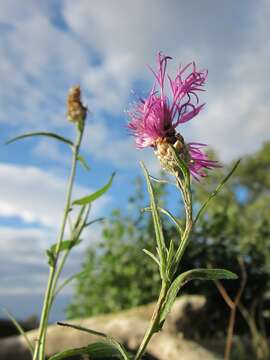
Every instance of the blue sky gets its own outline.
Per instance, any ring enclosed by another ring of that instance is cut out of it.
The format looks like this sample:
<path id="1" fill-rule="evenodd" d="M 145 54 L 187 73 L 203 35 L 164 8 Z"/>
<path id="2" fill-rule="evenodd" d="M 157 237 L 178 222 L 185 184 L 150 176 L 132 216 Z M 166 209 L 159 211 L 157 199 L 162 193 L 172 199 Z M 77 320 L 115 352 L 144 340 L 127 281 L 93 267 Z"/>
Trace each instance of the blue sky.
<path id="1" fill-rule="evenodd" d="M 177 66 L 195 60 L 199 67 L 209 69 L 208 83 L 203 98 L 207 105 L 201 114 L 191 122 L 184 125 L 181 130 L 187 140 L 208 143 L 217 151 L 224 162 L 257 150 L 263 142 L 269 139 L 269 66 L 270 48 L 269 31 L 270 3 L 266 0 L 215 1 L 209 0 L 200 1 L 124 0 L 90 2 L 86 0 L 39 1 L 35 0 L 0 0 L 0 137 L 1 145 L 8 138 L 24 132 L 40 130 L 54 131 L 69 137 L 73 136 L 73 127 L 65 118 L 66 95 L 70 85 L 81 84 L 84 101 L 91 111 L 82 150 L 91 165 L 91 172 L 79 171 L 75 192 L 79 195 L 91 192 L 105 183 L 113 171 L 117 171 L 117 176 L 109 194 L 95 205 L 95 215 L 108 215 L 115 206 L 125 207 L 135 176 L 140 173 L 138 162 L 143 158 L 152 172 L 156 173 L 159 167 L 151 151 L 136 150 L 132 139 L 127 133 L 125 126 L 128 120 L 125 112 L 133 100 L 131 89 L 143 95 L 151 88 L 152 76 L 145 64 L 155 66 L 156 53 L 161 50 L 174 58 L 170 68 L 173 73 Z M 0 148 L 0 304 L 9 308 L 18 316 L 25 316 L 37 311 L 47 275 L 44 254 L 45 248 L 54 241 L 64 200 L 65 182 L 69 167 L 69 154 L 66 146 L 42 139 L 33 139 Z M 65 275 L 79 268 L 83 246 L 74 255 L 67 267 Z M 86 244 L 99 239 L 99 227 L 93 228 L 86 237 Z M 72 290 L 68 289 L 64 296 L 66 300 Z M 54 311 L 54 319 L 62 312 Z"/>

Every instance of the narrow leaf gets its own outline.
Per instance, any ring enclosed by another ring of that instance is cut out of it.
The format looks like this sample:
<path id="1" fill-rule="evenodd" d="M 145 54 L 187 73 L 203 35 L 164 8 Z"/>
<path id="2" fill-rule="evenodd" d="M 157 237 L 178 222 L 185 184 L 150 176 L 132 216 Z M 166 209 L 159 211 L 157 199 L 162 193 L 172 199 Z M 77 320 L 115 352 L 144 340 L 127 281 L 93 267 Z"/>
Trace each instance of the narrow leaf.
<path id="1" fill-rule="evenodd" d="M 113 346 L 104 342 L 96 342 L 85 347 L 77 348 L 66 350 L 55 355 L 49 358 L 49 360 L 59 360 L 68 358 L 72 356 L 79 355 L 89 355 L 91 358 L 91 360 L 102 359 L 106 357 L 107 358 L 118 359 L 123 359 L 123 358 L 117 349 Z"/>
<path id="2" fill-rule="evenodd" d="M 172 182 L 168 180 L 164 179 L 160 179 L 155 177 L 151 175 L 149 175 L 150 179 L 158 183 L 165 184 L 175 185 L 175 182 Z"/>
<path id="3" fill-rule="evenodd" d="M 13 316 L 7 309 L 3 309 L 3 310 L 7 316 L 11 321 L 14 325 L 18 331 L 24 338 L 26 342 L 28 348 L 32 355 L 33 355 L 34 351 L 34 349 L 26 333 L 21 326 Z"/>
<path id="4" fill-rule="evenodd" d="M 160 265 L 160 264 L 158 260 L 153 253 L 147 250 L 148 249 L 143 249 L 143 252 L 149 256 L 153 261 L 154 259 L 154 263 L 155 261 L 159 267 Z"/>
<path id="5" fill-rule="evenodd" d="M 46 252 L 48 258 L 48 262 L 49 266 L 53 266 L 55 262 L 55 259 L 54 252 L 51 251 L 51 249 L 47 249 Z"/>
<path id="6" fill-rule="evenodd" d="M 91 209 L 87 210 L 87 206 L 82 206 L 78 214 L 77 218 L 73 227 L 74 230 L 79 228 L 84 221 L 83 220 L 86 213 L 87 215 L 87 212 Z"/>
<path id="7" fill-rule="evenodd" d="M 176 226 L 177 229 L 181 238 L 183 231 L 183 230 L 181 225 L 179 221 L 171 212 L 166 209 L 159 207 L 158 208 L 159 212 L 163 213 L 164 214 L 169 217 Z M 141 209 L 142 212 L 151 211 L 151 209 L 150 207 L 146 207 L 146 208 Z"/>
<path id="8" fill-rule="evenodd" d="M 232 279 L 237 279 L 238 277 L 236 274 L 228 270 L 222 269 L 209 269 L 200 268 L 196 269 L 193 269 L 185 272 L 180 275 L 182 278 L 184 283 L 186 283 L 191 280 L 211 280 Z"/>
<path id="9" fill-rule="evenodd" d="M 150 198 L 150 203 L 152 215 L 155 231 L 157 243 L 159 251 L 160 260 L 161 260 L 162 273 L 164 274 L 165 272 L 165 247 L 166 249 L 165 242 L 163 232 L 162 225 L 159 214 L 158 207 L 156 202 L 152 185 L 149 176 L 148 172 L 143 162 L 141 162 L 142 169 L 143 169 L 147 184 L 148 191 Z"/>
<path id="10" fill-rule="evenodd" d="M 90 333 L 92 335 L 103 337 L 103 338 L 108 339 L 108 335 L 104 334 L 106 333 L 101 332 L 91 329 L 78 325 L 74 324 L 61 322 L 57 322 L 57 325 L 70 328 L 84 332 Z"/>
<path id="11" fill-rule="evenodd" d="M 96 336 L 99 336 L 107 340 L 107 344 L 106 342 L 105 344 L 110 346 L 117 350 L 117 357 L 118 359 L 121 354 L 120 359 L 126 360 L 130 360 L 131 356 L 118 341 L 104 333 L 94 330 L 80 326 L 73 324 L 58 322 L 57 324 L 61 326 L 71 327 L 72 328 L 81 331 L 89 333 Z M 92 358 L 95 359 L 96 357 Z"/>
<path id="12" fill-rule="evenodd" d="M 115 173 L 113 173 L 108 183 L 99 190 L 92 194 L 84 197 L 73 202 L 74 205 L 85 205 L 90 203 L 94 201 L 100 197 L 105 193 L 108 191 L 112 184 Z"/>
<path id="13" fill-rule="evenodd" d="M 187 185 L 188 184 L 190 183 L 190 174 L 189 169 L 185 162 L 180 158 L 174 146 L 170 145 L 169 145 L 171 150 L 172 150 L 174 158 L 177 163 L 177 164 L 183 175 L 184 179 Z"/>
<path id="14" fill-rule="evenodd" d="M 214 191 L 210 194 L 208 198 L 204 203 L 198 212 L 198 213 L 193 223 L 194 226 L 202 214 L 206 209 L 212 199 L 213 198 L 218 194 L 229 179 L 233 174 L 239 165 L 240 164 L 240 160 L 238 160 L 235 164 L 231 170 L 222 180 Z"/>
<path id="15" fill-rule="evenodd" d="M 172 239 L 170 242 L 169 250 L 167 252 L 167 260 L 168 268 L 171 268 L 173 264 L 172 265 L 174 255 L 175 253 L 174 241 Z"/>
<path id="16" fill-rule="evenodd" d="M 102 217 L 95 219 L 90 221 L 85 224 L 85 228 L 86 227 L 90 226 L 95 223 L 102 222 L 106 219 Z"/>
<path id="17" fill-rule="evenodd" d="M 58 293 L 61 292 L 62 289 L 74 280 L 82 277 L 86 275 L 87 275 L 87 271 L 83 271 L 79 272 L 69 277 L 65 280 L 63 282 L 55 291 L 53 297 L 54 295 L 54 299 Z"/>
<path id="18" fill-rule="evenodd" d="M 65 143 L 71 146 L 73 146 L 73 142 L 71 140 L 64 138 L 64 137 L 54 133 L 50 132 L 30 132 L 32 133 L 27 133 L 13 138 L 6 142 L 6 144 L 10 144 L 14 142 L 25 138 L 39 136 L 43 136 L 53 138 L 60 141 Z"/>
<path id="19" fill-rule="evenodd" d="M 60 252 L 67 250 L 69 250 L 75 246 L 77 246 L 83 240 L 77 239 L 75 240 L 65 240 L 61 242 L 61 245 L 59 251 Z M 57 248 L 57 244 L 55 243 L 50 247 L 50 251 L 54 254 Z"/>
<path id="20" fill-rule="evenodd" d="M 77 155 L 77 159 L 82 166 L 82 167 L 88 171 L 90 170 L 90 167 L 87 162 L 85 158 L 80 154 L 81 155 Z"/>
<path id="21" fill-rule="evenodd" d="M 169 217 L 173 222 L 175 224 L 181 238 L 183 231 L 182 227 L 179 221 L 172 213 L 165 209 L 159 207 L 159 211 L 163 213 Z"/>
<path id="22" fill-rule="evenodd" d="M 188 281 L 195 280 L 207 280 L 230 279 L 237 279 L 237 275 L 228 270 L 220 269 L 194 269 L 185 272 L 181 274 L 174 280 L 169 289 L 164 304 L 161 314 L 160 321 L 161 322 L 165 320 L 172 306 L 179 291 Z"/>

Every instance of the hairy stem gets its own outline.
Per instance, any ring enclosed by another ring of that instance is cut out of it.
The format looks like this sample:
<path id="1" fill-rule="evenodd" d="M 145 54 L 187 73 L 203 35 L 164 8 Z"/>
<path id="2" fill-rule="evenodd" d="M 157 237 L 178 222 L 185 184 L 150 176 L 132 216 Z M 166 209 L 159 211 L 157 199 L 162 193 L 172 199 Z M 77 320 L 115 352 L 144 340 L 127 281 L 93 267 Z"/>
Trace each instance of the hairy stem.
<path id="1" fill-rule="evenodd" d="M 188 186 L 184 185 L 180 178 L 178 176 L 177 178 L 177 185 L 181 192 L 184 204 L 186 218 L 185 221 L 185 228 L 178 248 L 175 257 L 175 263 L 177 267 L 180 261 L 188 244 L 189 239 L 193 226 L 193 218 L 192 203 L 192 199 L 190 187 L 189 183 Z"/>
<path id="2" fill-rule="evenodd" d="M 174 268 L 176 270 L 183 254 L 188 243 L 189 238 L 192 228 L 193 224 L 192 219 L 192 200 L 190 188 L 190 185 L 184 184 L 179 177 L 176 176 L 177 180 L 178 188 L 180 189 L 184 203 L 186 219 L 185 220 L 185 228 L 181 238 L 180 244 L 178 249 L 175 255 Z M 168 290 L 169 290 L 169 286 L 172 279 L 168 279 L 167 283 L 163 278 L 162 285 L 158 300 L 148 328 L 145 334 L 141 344 L 138 350 L 134 360 L 140 360 L 145 352 L 146 348 L 152 337 L 152 336 L 162 328 L 162 324 L 160 324 L 160 320 L 161 312 L 165 303 Z"/>
<path id="3" fill-rule="evenodd" d="M 134 359 L 134 360 L 138 360 L 141 359 L 145 351 L 147 346 L 151 339 L 154 334 L 160 330 L 159 322 L 161 310 L 165 300 L 168 288 L 168 286 L 163 285 L 161 289 L 159 297 L 152 316 L 149 326 L 145 333 L 144 337 Z"/>
<path id="4" fill-rule="evenodd" d="M 77 157 L 79 150 L 83 134 L 83 128 L 78 131 L 76 142 L 73 148 L 73 155 L 72 160 L 71 171 L 68 183 L 66 198 L 66 202 L 62 222 L 59 233 L 53 262 L 50 267 L 50 271 L 43 305 L 40 323 L 39 327 L 39 331 L 38 338 L 33 358 L 33 360 L 44 360 L 45 347 L 47 328 L 53 293 L 53 286 L 56 274 L 57 274 L 57 267 L 63 239 L 64 235 L 71 204 L 71 199 L 73 186 L 76 173 Z"/>

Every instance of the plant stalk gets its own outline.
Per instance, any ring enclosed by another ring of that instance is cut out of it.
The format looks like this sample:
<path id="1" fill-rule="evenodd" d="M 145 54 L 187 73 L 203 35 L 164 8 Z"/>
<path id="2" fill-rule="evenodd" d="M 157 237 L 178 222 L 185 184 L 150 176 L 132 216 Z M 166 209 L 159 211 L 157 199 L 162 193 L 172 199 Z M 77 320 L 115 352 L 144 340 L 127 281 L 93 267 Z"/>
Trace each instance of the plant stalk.
<path id="1" fill-rule="evenodd" d="M 54 260 L 51 266 L 43 306 L 39 328 L 38 338 L 34 353 L 33 360 L 44 360 L 45 346 L 48 321 L 51 305 L 53 293 L 53 286 L 57 272 L 57 265 L 61 249 L 61 244 L 63 240 L 64 235 L 69 212 L 70 211 L 72 191 L 74 183 L 76 172 L 77 158 L 83 134 L 84 126 L 82 128 L 77 130 L 77 137 L 75 145 L 73 147 L 73 153 L 71 169 L 70 175 L 68 183 L 64 213 L 57 242 L 57 246 L 54 255 Z"/>
<path id="2" fill-rule="evenodd" d="M 66 250 L 60 261 L 58 268 L 57 268 L 52 287 L 52 291 L 51 302 L 50 307 L 51 307 L 55 298 L 56 294 L 56 287 L 63 268 L 71 250 L 72 249 L 67 249 L 69 250 Z M 90 208 L 90 206 L 88 206 L 85 217 L 84 222 L 84 224 L 87 220 L 89 214 Z M 83 225 L 77 235 L 77 237 L 78 239 L 83 229 Z"/>
<path id="3" fill-rule="evenodd" d="M 147 346 L 151 339 L 154 334 L 160 330 L 160 326 L 159 322 L 161 310 L 165 300 L 168 288 L 168 286 L 164 285 L 163 285 L 161 289 L 159 297 L 152 316 L 149 326 L 145 333 L 144 337 L 138 350 L 134 359 L 135 360 L 140 360 L 142 357 L 145 351 Z"/>
<path id="4" fill-rule="evenodd" d="M 193 224 L 192 217 L 192 201 L 190 187 L 188 183 L 188 186 L 183 184 L 180 179 L 176 175 L 178 187 L 181 191 L 183 199 L 185 210 L 186 219 L 185 222 L 185 229 L 182 236 L 179 247 L 175 255 L 175 268 L 177 268 L 183 254 L 188 243 L 189 238 L 192 228 Z M 137 352 L 134 360 L 140 360 L 145 352 L 147 346 L 151 339 L 153 335 L 161 329 L 160 319 L 161 311 L 166 300 L 167 292 L 169 288 L 170 282 L 166 283 L 164 279 L 158 300 L 148 328 L 145 334 L 141 344 Z"/>

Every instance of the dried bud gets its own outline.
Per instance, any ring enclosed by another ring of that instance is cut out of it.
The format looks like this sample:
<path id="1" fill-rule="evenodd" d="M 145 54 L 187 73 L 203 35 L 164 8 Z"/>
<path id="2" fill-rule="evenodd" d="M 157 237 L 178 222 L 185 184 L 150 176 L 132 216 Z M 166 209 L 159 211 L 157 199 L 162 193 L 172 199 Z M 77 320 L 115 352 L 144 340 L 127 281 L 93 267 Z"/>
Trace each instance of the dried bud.
<path id="1" fill-rule="evenodd" d="M 73 86 L 69 91 L 68 97 L 67 100 L 67 117 L 69 121 L 76 123 L 81 121 L 85 119 L 87 112 L 87 108 L 82 104 L 81 99 L 81 93 L 80 86 Z"/>

